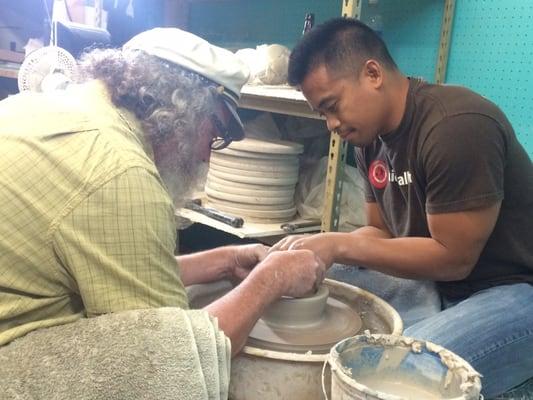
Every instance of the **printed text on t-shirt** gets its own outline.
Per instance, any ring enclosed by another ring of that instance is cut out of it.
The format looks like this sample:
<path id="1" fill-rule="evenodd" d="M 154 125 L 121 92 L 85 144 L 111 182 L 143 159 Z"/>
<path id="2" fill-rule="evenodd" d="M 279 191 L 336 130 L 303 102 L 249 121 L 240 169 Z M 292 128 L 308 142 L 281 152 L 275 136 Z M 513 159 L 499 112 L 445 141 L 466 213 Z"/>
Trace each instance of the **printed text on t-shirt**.
<path id="1" fill-rule="evenodd" d="M 412 174 L 408 171 L 404 171 L 398 174 L 392 168 L 390 171 L 385 162 L 381 160 L 374 160 L 370 165 L 368 175 L 370 183 L 376 188 L 381 189 L 385 188 L 388 182 L 397 182 L 399 186 L 404 186 L 412 183 Z"/>

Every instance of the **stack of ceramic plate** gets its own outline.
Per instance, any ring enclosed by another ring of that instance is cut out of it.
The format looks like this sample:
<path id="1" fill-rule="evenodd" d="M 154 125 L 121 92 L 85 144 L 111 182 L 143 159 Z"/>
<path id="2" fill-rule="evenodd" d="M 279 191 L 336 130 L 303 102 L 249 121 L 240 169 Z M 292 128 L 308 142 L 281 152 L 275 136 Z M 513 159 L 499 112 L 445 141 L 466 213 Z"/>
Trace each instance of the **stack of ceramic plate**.
<path id="1" fill-rule="evenodd" d="M 210 160 L 210 165 L 205 190 L 210 206 L 224 212 L 238 216 L 253 222 L 284 222 L 292 219 L 296 212 L 294 201 L 294 195 L 295 185 L 298 180 L 298 156 L 303 150 L 303 146 L 293 142 L 251 139 L 234 142 L 227 148 L 219 151 L 213 151 Z"/>

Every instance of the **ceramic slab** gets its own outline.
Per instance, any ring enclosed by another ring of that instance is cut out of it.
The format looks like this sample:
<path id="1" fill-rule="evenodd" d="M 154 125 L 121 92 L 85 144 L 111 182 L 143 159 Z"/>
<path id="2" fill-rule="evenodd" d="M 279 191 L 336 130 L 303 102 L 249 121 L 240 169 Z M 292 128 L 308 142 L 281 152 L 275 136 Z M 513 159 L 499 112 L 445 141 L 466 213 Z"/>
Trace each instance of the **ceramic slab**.
<path id="1" fill-rule="evenodd" d="M 285 204 L 293 202 L 293 196 L 291 195 L 283 197 L 268 197 L 260 195 L 252 195 L 236 194 L 228 193 L 224 191 L 219 191 L 211 187 L 208 181 L 205 187 L 205 192 L 209 198 L 213 198 L 223 200 L 230 202 L 234 202 L 254 205 L 257 204 Z"/>
<path id="2" fill-rule="evenodd" d="M 253 177 L 222 172 L 214 169 L 210 168 L 209 172 L 209 176 L 214 176 L 218 178 L 224 179 L 231 182 L 236 182 L 253 184 L 258 185 L 265 185 L 280 186 L 295 185 L 298 180 L 298 176 L 291 176 L 285 177 L 283 176 L 275 178 L 271 177 Z"/>
<path id="3" fill-rule="evenodd" d="M 212 155 L 210 159 L 210 165 L 214 165 L 239 169 L 248 169 L 256 171 L 277 172 L 281 171 L 288 172 L 298 171 L 299 165 L 297 159 L 291 160 L 267 160 L 244 158 L 243 157 L 227 156 L 220 154 Z"/>
<path id="4" fill-rule="evenodd" d="M 217 178 L 212 175 L 208 175 L 206 186 L 223 193 L 230 194 L 252 196 L 275 197 L 293 197 L 295 189 L 294 185 L 286 186 L 270 186 L 254 185 L 242 183 L 237 183 Z"/>
<path id="5" fill-rule="evenodd" d="M 302 153 L 304 148 L 302 144 L 280 140 L 267 140 L 251 138 L 245 138 L 242 140 L 232 142 L 228 148 L 234 150 L 239 150 L 257 153 L 278 154 L 298 154 Z"/>
<path id="6" fill-rule="evenodd" d="M 230 167 L 224 166 L 214 163 L 210 163 L 210 170 L 223 173 L 241 177 L 243 176 L 259 178 L 287 179 L 294 179 L 298 180 L 298 168 L 292 168 L 292 170 L 286 171 L 281 170 L 281 171 L 272 170 L 268 171 L 260 171 L 254 168 L 247 167 L 243 165 L 239 168 Z"/>

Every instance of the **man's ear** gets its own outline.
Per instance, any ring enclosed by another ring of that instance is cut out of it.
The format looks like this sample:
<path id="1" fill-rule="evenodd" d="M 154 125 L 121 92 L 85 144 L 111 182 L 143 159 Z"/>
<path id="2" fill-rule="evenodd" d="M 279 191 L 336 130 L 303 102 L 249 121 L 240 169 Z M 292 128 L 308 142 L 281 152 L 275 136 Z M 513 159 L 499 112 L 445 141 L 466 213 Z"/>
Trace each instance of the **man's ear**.
<path id="1" fill-rule="evenodd" d="M 383 69 L 380 63 L 373 59 L 369 59 L 364 63 L 361 73 L 361 77 L 367 79 L 374 88 L 380 88 L 383 83 Z"/>

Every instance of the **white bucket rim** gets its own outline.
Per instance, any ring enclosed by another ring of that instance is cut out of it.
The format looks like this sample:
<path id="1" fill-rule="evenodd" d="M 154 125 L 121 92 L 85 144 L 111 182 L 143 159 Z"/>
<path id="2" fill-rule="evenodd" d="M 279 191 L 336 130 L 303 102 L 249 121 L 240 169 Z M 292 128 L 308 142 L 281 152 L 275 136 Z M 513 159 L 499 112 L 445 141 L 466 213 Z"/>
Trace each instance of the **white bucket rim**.
<path id="1" fill-rule="evenodd" d="M 343 346 L 349 341 L 359 341 L 370 345 L 383 346 L 421 346 L 420 348 L 436 354 L 440 357 L 441 361 L 448 367 L 443 360 L 452 358 L 459 362 L 453 367 L 465 370 L 459 374 L 461 381 L 461 386 L 462 396 L 448 399 L 446 400 L 484 399 L 481 393 L 481 383 L 480 379 L 481 375 L 463 358 L 449 350 L 441 346 L 425 340 L 421 340 L 410 337 L 386 334 L 374 334 L 366 333 L 362 335 L 356 335 L 339 341 L 336 345 L 331 348 L 327 362 L 330 366 L 331 372 L 345 384 L 354 388 L 362 392 L 373 392 L 372 395 L 379 399 L 390 400 L 390 395 L 374 390 L 358 382 L 346 374 L 344 368 L 340 363 L 339 359 L 340 354 L 337 348 Z M 474 382 L 467 382 L 472 379 Z"/>

